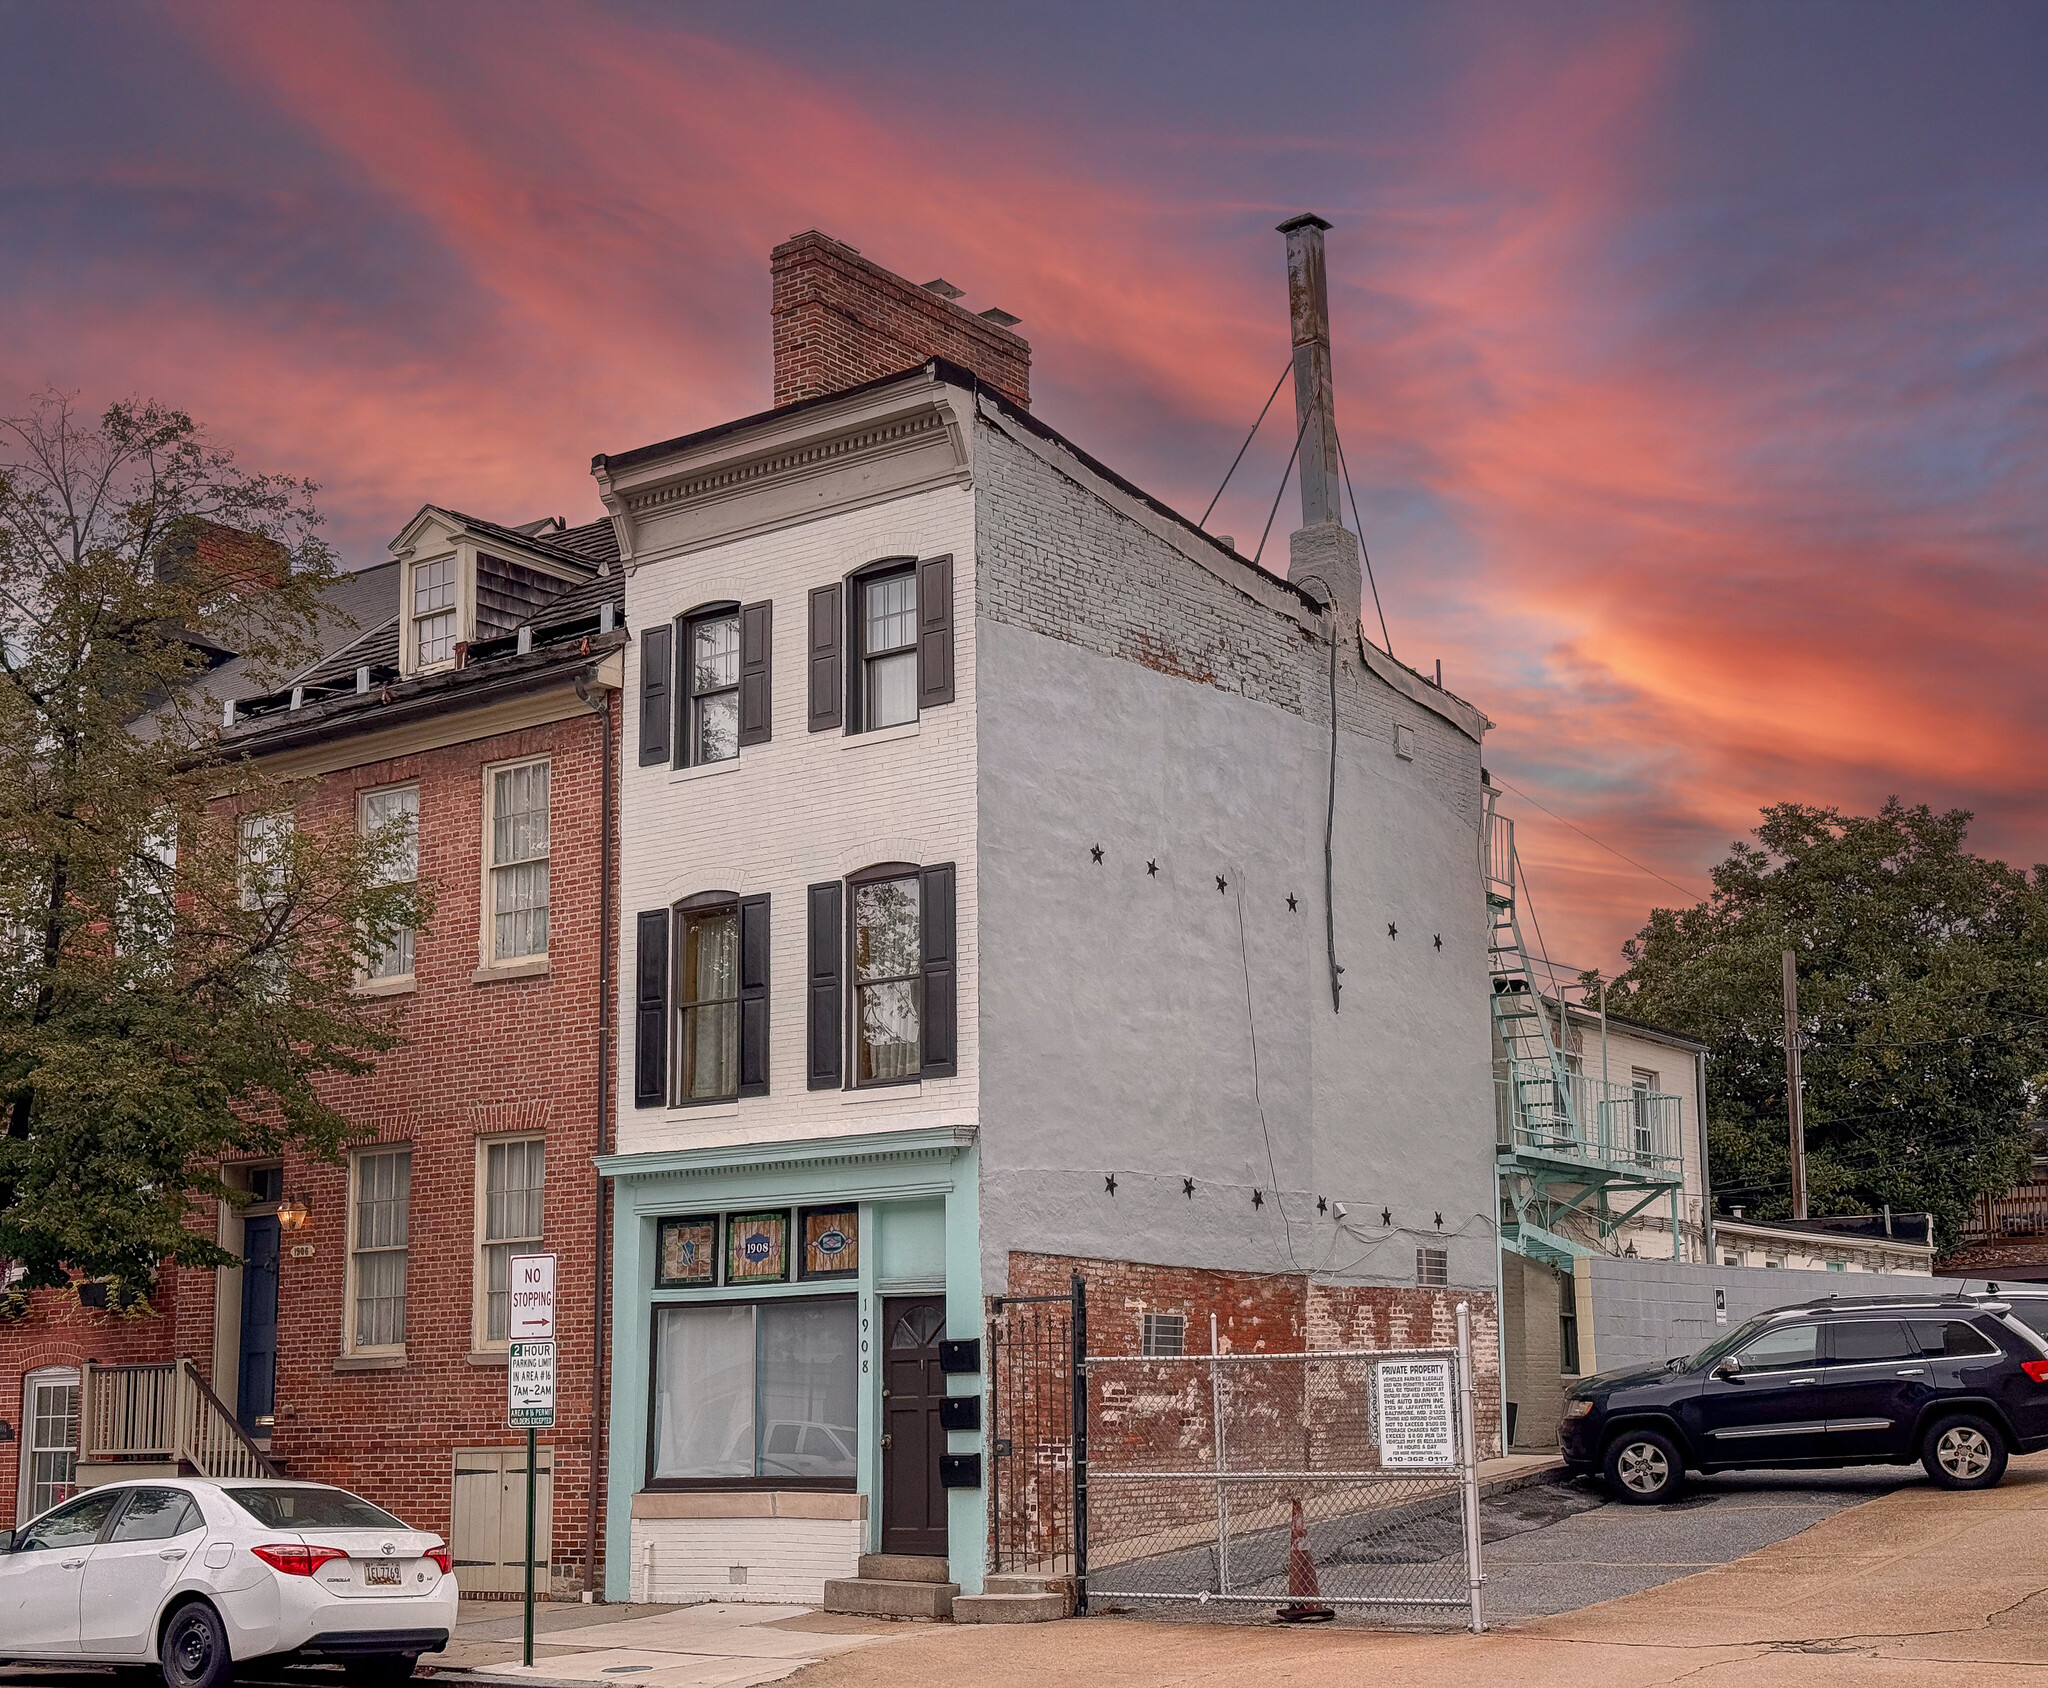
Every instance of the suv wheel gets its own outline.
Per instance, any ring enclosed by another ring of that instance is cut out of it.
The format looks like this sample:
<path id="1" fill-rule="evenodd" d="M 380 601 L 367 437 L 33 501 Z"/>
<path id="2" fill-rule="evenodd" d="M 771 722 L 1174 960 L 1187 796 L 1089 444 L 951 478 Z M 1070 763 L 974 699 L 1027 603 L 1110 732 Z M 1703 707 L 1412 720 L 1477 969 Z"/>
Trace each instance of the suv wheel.
<path id="1" fill-rule="evenodd" d="M 1989 1489 L 2003 1478 L 2009 1455 L 2002 1432 L 1981 1417 L 1959 1416 L 1946 1417 L 1931 1425 L 1922 1439 L 1920 1460 L 1935 1485 L 1952 1490 Z"/>
<path id="2" fill-rule="evenodd" d="M 159 1655 L 167 1688 L 227 1688 L 234 1670 L 229 1644 L 222 1621 L 211 1606 L 200 1600 L 175 1611 L 165 1628 Z"/>
<path id="3" fill-rule="evenodd" d="M 1674 1499 L 1684 1481 L 1684 1460 L 1673 1441 L 1661 1432 L 1649 1429 L 1625 1430 L 1608 1445 L 1603 1468 L 1607 1483 L 1619 1499 L 1632 1504 L 1654 1504 Z"/>

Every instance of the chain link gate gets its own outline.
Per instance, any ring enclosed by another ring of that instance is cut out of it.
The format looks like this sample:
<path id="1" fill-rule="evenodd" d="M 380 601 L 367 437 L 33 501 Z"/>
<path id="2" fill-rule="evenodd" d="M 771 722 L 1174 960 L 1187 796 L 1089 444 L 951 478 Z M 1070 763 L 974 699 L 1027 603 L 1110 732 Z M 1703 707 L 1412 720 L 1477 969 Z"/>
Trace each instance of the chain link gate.
<path id="1" fill-rule="evenodd" d="M 1456 1348 L 1218 1354 L 1212 1317 L 1210 1353 L 1179 1358 L 1087 1355 L 1077 1414 L 1087 1427 L 1080 1463 L 1085 1535 L 1078 1568 L 1082 1597 L 1100 1608 L 1125 1602 L 1195 1606 L 1214 1616 L 1245 1616 L 1256 1607 L 1282 1607 L 1281 1616 L 1303 1622 L 1330 1618 L 1338 1608 L 1445 1614 L 1462 1610 L 1474 1632 L 1484 1627 L 1469 1309 L 1458 1306 Z"/>
<path id="2" fill-rule="evenodd" d="M 1085 1571 L 1085 1355 L 1087 1336 L 1085 1283 L 1075 1274 L 1066 1294 L 996 1297 L 991 1302 L 988 1406 L 990 1423 L 990 1570 L 1001 1573 L 1076 1575 Z"/>

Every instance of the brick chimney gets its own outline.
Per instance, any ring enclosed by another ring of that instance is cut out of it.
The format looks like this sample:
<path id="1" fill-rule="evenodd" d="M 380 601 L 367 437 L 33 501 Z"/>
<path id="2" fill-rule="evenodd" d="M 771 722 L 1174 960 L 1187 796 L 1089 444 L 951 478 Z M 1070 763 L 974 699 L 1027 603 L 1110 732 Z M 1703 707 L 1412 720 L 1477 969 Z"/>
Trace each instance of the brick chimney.
<path id="1" fill-rule="evenodd" d="M 771 258 L 775 407 L 848 389 L 874 379 L 907 371 L 936 356 L 964 367 L 1020 407 L 1029 405 L 1029 344 L 1009 326 L 1019 320 L 997 309 L 978 314 L 955 302 L 960 291 L 941 279 L 919 287 L 864 258 L 855 250 L 812 229 L 774 248 Z"/>

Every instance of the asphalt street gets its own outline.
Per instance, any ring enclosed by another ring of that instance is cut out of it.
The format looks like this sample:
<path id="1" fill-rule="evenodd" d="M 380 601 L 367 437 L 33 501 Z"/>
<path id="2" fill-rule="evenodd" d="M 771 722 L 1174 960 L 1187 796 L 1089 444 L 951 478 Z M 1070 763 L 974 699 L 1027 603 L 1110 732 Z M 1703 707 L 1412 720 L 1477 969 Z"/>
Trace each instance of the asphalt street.
<path id="1" fill-rule="evenodd" d="M 1748 1472 L 1693 1479 L 1680 1499 L 1664 1506 L 1635 1506 L 1612 1501 L 1593 1479 L 1529 1485 L 1491 1498 L 1481 1514 L 1486 1544 L 1486 1607 L 1493 1617 L 1562 1613 L 1654 1587 L 1745 1555 L 1796 1534 L 1852 1506 L 1909 1485 L 1929 1486 L 1919 1466 L 1776 1473 Z"/>

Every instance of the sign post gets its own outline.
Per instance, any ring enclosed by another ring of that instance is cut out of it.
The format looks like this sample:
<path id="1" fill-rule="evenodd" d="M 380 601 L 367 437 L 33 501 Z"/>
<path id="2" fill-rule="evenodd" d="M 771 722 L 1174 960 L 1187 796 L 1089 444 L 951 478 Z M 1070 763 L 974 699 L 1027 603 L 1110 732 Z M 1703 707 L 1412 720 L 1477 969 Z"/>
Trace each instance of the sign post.
<path id="1" fill-rule="evenodd" d="M 554 1426 L 556 1402 L 555 1255 L 514 1255 L 509 1262 L 508 1424 L 526 1430 L 526 1485 L 522 1665 L 530 1667 L 533 1661 L 534 1598 L 533 1584 L 537 1480 L 537 1428 Z"/>

